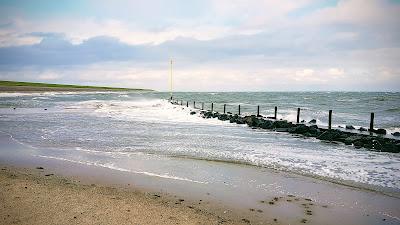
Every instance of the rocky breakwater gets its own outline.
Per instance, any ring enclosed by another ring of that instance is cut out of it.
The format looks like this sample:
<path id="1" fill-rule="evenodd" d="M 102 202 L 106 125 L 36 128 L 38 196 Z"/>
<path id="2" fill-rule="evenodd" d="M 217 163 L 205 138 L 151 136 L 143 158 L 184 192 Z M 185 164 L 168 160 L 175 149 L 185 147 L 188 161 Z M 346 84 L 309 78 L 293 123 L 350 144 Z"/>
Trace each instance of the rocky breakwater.
<path id="1" fill-rule="evenodd" d="M 366 134 L 361 133 L 347 132 L 342 130 L 321 128 L 316 125 L 297 124 L 283 120 L 270 120 L 264 117 L 252 115 L 250 116 L 242 116 L 235 114 L 222 114 L 217 112 L 205 111 L 204 110 L 199 113 L 204 118 L 217 118 L 223 121 L 230 121 L 231 123 L 246 124 L 250 127 L 272 130 L 279 132 L 286 132 L 307 137 L 314 137 L 320 140 L 335 143 L 343 143 L 347 145 L 352 145 L 356 148 L 364 148 L 379 151 L 396 153 L 400 153 L 400 140 L 393 139 L 386 137 L 382 134 L 374 135 L 372 133 Z"/>

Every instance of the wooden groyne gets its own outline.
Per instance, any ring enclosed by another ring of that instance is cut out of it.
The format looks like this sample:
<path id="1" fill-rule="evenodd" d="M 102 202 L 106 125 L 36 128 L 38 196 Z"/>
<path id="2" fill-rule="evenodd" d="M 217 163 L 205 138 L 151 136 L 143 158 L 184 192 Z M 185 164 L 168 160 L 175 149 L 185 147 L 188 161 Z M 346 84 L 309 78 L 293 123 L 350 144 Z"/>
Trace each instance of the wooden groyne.
<path id="1" fill-rule="evenodd" d="M 239 104 L 238 107 L 238 111 L 235 115 L 226 111 L 226 104 L 223 104 L 223 113 L 215 112 L 214 109 L 214 103 L 211 103 L 211 107 L 210 110 L 204 110 L 204 103 L 202 103 L 202 107 L 199 112 L 203 118 L 216 118 L 223 121 L 228 121 L 231 123 L 246 124 L 250 127 L 272 130 L 279 132 L 286 132 L 307 137 L 314 137 L 320 140 L 336 143 L 343 143 L 347 145 L 352 145 L 356 148 L 364 148 L 376 151 L 399 153 L 400 151 L 400 140 L 398 139 L 390 138 L 385 136 L 387 132 L 385 129 L 374 129 L 374 113 L 371 113 L 370 122 L 370 126 L 368 130 L 361 127 L 358 133 L 353 132 L 354 127 L 350 125 L 345 128 L 347 130 L 332 129 L 332 117 L 333 111 L 329 109 L 328 118 L 328 128 L 317 127 L 316 120 L 312 120 L 307 123 L 305 120 L 300 121 L 301 108 L 297 108 L 297 115 L 295 123 L 284 120 L 277 120 L 277 107 L 274 107 L 274 116 L 270 117 L 265 117 L 260 115 L 260 106 L 257 106 L 257 111 L 256 115 L 243 116 L 240 111 L 241 109 Z M 179 101 L 171 99 L 171 104 L 179 105 Z M 398 132 L 391 134 L 395 136 L 399 135 Z M 194 101 L 193 108 L 197 109 Z M 193 110 L 190 114 L 197 114 Z M 361 133 L 364 131 L 368 131 L 368 133 Z M 188 101 L 186 106 L 189 107 Z"/>

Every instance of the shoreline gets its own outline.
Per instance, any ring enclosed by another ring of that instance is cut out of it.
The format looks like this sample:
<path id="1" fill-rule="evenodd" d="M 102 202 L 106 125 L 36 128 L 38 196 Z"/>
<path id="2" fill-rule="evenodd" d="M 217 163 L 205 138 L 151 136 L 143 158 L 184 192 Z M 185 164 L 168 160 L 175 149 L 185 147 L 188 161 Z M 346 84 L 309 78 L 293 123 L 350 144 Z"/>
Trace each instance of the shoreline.
<path id="1" fill-rule="evenodd" d="M 90 188 L 92 184 L 96 187 L 114 188 L 118 191 L 149 193 L 152 197 L 168 200 L 167 207 L 183 206 L 191 210 L 202 212 L 209 216 L 227 221 L 221 224 L 324 224 L 347 224 L 351 225 L 360 224 L 397 224 L 400 220 L 400 216 L 397 211 L 400 199 L 376 193 L 336 184 L 298 175 L 251 166 L 231 164 L 227 163 L 164 157 L 160 156 L 136 155 L 128 160 L 130 165 L 141 165 L 141 169 L 121 170 L 112 165 L 108 166 L 60 160 L 55 158 L 44 157 L 50 152 L 59 151 L 54 149 L 32 149 L 5 136 L 0 136 L 2 145 L 0 152 L 0 166 L 10 168 L 31 168 L 29 173 L 40 175 L 45 179 L 59 178 L 69 180 L 74 180 L 78 184 Z M 77 191 L 66 201 L 74 201 L 87 192 Z M 176 175 L 190 180 L 175 179 L 173 171 L 177 170 L 182 172 Z M 207 176 L 207 183 L 197 183 L 196 180 L 200 181 Z M 44 172 L 37 171 L 36 167 L 44 167 Z M 57 200 L 63 195 L 59 193 L 53 197 Z M 173 177 L 160 176 L 156 174 L 169 174 Z M 28 196 L 33 201 L 35 201 L 35 194 Z M 27 207 L 35 206 L 34 202 L 29 203 Z M 152 217 L 145 224 L 152 224 Z M 56 176 L 43 176 L 47 174 L 56 174 Z M 197 170 L 193 177 L 188 176 Z M 49 200 L 52 205 L 53 198 Z M 214 225 L 219 222 L 214 220 Z M 186 221 L 179 224 L 187 224 Z"/>

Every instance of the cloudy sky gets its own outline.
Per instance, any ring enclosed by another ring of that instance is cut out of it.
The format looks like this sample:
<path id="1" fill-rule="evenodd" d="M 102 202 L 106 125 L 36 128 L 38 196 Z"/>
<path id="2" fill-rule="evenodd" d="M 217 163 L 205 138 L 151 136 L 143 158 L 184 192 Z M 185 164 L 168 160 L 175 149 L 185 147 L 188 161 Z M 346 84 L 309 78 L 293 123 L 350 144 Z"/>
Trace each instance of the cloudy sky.
<path id="1" fill-rule="evenodd" d="M 400 1 L 396 0 L 170 0 L 166 1 L 156 0 L 141 1 L 137 0 L 57 0 L 0 0 L 0 80 L 9 80 L 149 88 L 162 91 L 168 89 L 169 59 L 174 59 L 174 89 L 182 91 L 293 91 L 297 90 L 326 91 L 338 90 L 355 91 L 400 91 Z"/>

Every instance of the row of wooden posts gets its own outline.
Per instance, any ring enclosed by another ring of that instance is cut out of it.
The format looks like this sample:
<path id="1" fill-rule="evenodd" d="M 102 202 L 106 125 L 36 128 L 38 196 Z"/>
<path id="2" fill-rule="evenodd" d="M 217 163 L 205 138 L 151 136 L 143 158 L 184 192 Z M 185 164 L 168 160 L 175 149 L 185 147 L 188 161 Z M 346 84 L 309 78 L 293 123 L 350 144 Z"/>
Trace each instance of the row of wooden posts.
<path id="1" fill-rule="evenodd" d="M 328 119 L 328 129 L 331 129 L 332 127 L 332 110 L 329 110 Z M 374 113 L 371 113 L 370 118 L 370 131 L 373 131 L 374 129 Z M 297 117 L 296 122 L 299 123 L 300 123 L 300 113 L 301 109 L 299 108 L 297 108 Z M 274 109 L 274 117 L 267 117 L 273 119 L 277 119 L 277 106 L 275 106 Z M 260 116 L 260 107 L 258 104 L 257 109 L 257 116 Z M 241 107 L 242 106 L 238 105 L 238 115 L 242 114 L 241 113 Z M 223 107 L 223 112 L 225 115 L 226 111 L 226 104 L 224 104 Z M 214 107 L 214 103 L 211 103 L 211 112 L 213 112 Z M 196 103 L 197 102 L 193 101 L 193 106 L 196 110 Z M 204 103 L 201 103 L 202 107 L 201 106 L 201 110 L 204 110 Z M 186 107 L 189 107 L 189 101 L 186 102 Z M 179 104 L 179 100 L 175 100 L 175 104 Z M 180 105 L 183 105 L 183 100 L 180 100 Z"/>

